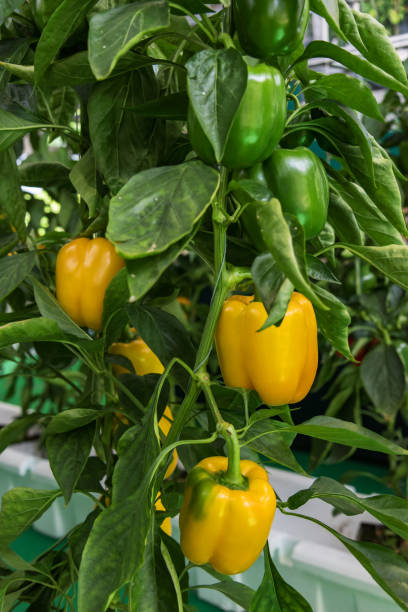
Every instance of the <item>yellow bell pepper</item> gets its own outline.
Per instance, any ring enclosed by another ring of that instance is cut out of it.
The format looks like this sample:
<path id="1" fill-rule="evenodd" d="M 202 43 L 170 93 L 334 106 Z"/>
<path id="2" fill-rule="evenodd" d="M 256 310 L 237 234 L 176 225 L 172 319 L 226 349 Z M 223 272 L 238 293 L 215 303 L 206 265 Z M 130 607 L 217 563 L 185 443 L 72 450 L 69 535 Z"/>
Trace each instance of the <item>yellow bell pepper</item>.
<path id="1" fill-rule="evenodd" d="M 280 326 L 271 326 L 259 332 L 267 318 L 267 313 L 262 303 L 253 301 L 253 296 L 233 295 L 225 301 L 215 334 L 216 346 L 221 370 L 226 386 L 239 387 L 256 390 L 264 403 L 272 406 L 300 402 L 308 393 L 312 385 L 316 374 L 318 359 L 317 328 L 315 314 L 311 302 L 299 292 L 293 292 L 284 318 Z"/>
<path id="2" fill-rule="evenodd" d="M 159 359 L 142 339 L 140 338 L 128 343 L 113 343 L 110 348 L 110 353 L 124 356 L 131 362 L 137 375 L 142 376 L 154 373 L 161 374 L 164 370 L 163 366 Z M 165 436 L 167 435 L 170 429 L 173 418 L 170 408 L 166 406 L 162 417 L 159 422 L 159 427 Z M 165 478 L 168 478 L 174 471 L 176 467 L 178 459 L 178 455 L 176 450 L 174 450 L 171 461 L 165 473 Z M 116 375 L 118 376 L 125 373 L 130 373 L 127 369 L 119 365 L 114 365 L 113 368 Z"/>
<path id="3" fill-rule="evenodd" d="M 248 460 L 240 460 L 240 472 L 246 479 L 247 489 L 232 489 L 222 483 L 222 476 L 226 473 L 228 466 L 228 458 L 219 456 L 207 458 L 199 462 L 188 475 L 179 521 L 181 538 L 181 547 L 186 557 L 193 563 L 198 565 L 209 563 L 218 571 L 224 574 L 236 574 L 245 571 L 256 561 L 266 542 L 276 509 L 276 497 L 273 489 L 269 483 L 266 471 L 260 465 Z"/>
<path id="4" fill-rule="evenodd" d="M 161 528 L 167 535 L 171 536 L 172 532 L 172 528 L 171 521 L 170 517 L 166 517 L 162 522 L 161 524 Z M 163 504 L 161 498 L 162 497 L 158 497 L 155 502 L 155 506 L 158 511 L 165 511 L 166 509 Z"/>
<path id="5" fill-rule="evenodd" d="M 123 260 L 116 252 L 113 244 L 104 238 L 97 238 L 92 240 L 87 238 L 78 238 L 68 243 L 61 248 L 58 254 L 56 264 L 56 294 L 58 302 L 71 318 L 80 326 L 96 330 L 100 330 L 102 326 L 103 302 L 106 290 L 109 284 L 118 271 L 125 265 Z"/>

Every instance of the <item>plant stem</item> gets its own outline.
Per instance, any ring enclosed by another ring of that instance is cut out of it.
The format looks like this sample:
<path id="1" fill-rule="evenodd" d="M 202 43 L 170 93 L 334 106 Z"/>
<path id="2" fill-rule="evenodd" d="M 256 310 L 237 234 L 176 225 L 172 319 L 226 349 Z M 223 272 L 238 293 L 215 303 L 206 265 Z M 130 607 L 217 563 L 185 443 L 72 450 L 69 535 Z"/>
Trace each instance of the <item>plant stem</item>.
<path id="1" fill-rule="evenodd" d="M 240 446 L 236 431 L 232 425 L 228 424 L 227 426 L 220 426 L 219 429 L 224 436 L 227 442 L 228 464 L 227 472 L 222 482 L 228 486 L 238 487 L 242 487 L 245 482 L 240 470 Z"/>

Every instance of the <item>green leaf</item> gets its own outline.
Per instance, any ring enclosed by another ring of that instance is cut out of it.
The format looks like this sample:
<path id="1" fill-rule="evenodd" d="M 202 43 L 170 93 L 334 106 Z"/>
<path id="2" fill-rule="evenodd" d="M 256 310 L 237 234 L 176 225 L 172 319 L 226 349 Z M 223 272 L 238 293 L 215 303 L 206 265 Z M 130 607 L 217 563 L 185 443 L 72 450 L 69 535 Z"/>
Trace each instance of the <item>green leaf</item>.
<path id="1" fill-rule="evenodd" d="M 338 74 L 326 75 L 318 79 L 311 87 L 308 93 L 315 94 L 318 96 L 335 100 L 360 112 L 379 121 L 384 121 L 380 108 L 370 88 L 361 80 L 339 72 Z"/>
<path id="2" fill-rule="evenodd" d="M 67 341 L 67 338 L 56 322 L 54 320 L 44 317 L 39 317 L 26 320 L 13 322 L 0 326 L 0 348 L 7 347 L 14 343 L 40 341 L 55 341 L 60 342 Z"/>
<path id="3" fill-rule="evenodd" d="M 286 504 L 289 509 L 297 509 L 311 499 L 318 498 L 330 504 L 338 511 L 348 515 L 355 515 L 367 511 L 384 524 L 404 539 L 408 539 L 408 501 L 395 495 L 379 495 L 361 498 L 354 493 L 354 492 L 335 480 L 325 477 L 320 477 L 314 481 L 312 485 L 307 489 L 297 492 L 288 499 Z"/>
<path id="4" fill-rule="evenodd" d="M 364 358 L 361 365 L 361 377 L 366 392 L 372 401 L 377 411 L 387 419 L 391 418 L 395 416 L 403 401 L 406 387 L 404 366 L 398 354 L 393 346 L 389 346 L 384 344 L 380 344 L 367 354 Z"/>
<path id="5" fill-rule="evenodd" d="M 91 341 L 90 336 L 77 325 L 66 313 L 61 307 L 56 299 L 47 288 L 38 281 L 35 277 L 31 276 L 30 279 L 33 285 L 34 289 L 35 300 L 42 315 L 57 322 L 60 328 L 65 332 L 80 339 Z"/>
<path id="6" fill-rule="evenodd" d="M 350 52 L 343 48 L 329 42 L 321 41 L 313 41 L 306 47 L 302 56 L 296 60 L 296 64 L 309 59 L 320 57 L 328 58 L 337 61 L 354 72 L 369 80 L 371 80 L 392 90 L 401 92 L 408 97 L 408 87 L 395 78 L 390 74 L 374 64 Z"/>
<path id="7" fill-rule="evenodd" d="M 133 299 L 137 300 L 144 296 L 149 291 L 164 272 L 173 262 L 187 245 L 190 240 L 190 236 L 187 236 L 171 246 L 165 251 L 156 255 L 126 261 L 126 265 L 128 272 L 128 280 L 130 293 Z"/>
<path id="8" fill-rule="evenodd" d="M 251 605 L 248 612 L 313 612 L 312 608 L 299 592 L 283 580 L 271 558 L 268 543 L 265 544 L 264 551 L 264 576 L 261 584 L 252 599 Z"/>
<path id="9" fill-rule="evenodd" d="M 380 452 L 391 455 L 404 455 L 408 454 L 408 450 L 404 449 L 393 442 L 363 427 L 350 422 L 327 416 L 317 416 L 299 425 L 293 426 L 284 425 L 285 429 L 320 439 L 345 445 L 368 450 Z"/>
<path id="10" fill-rule="evenodd" d="M 177 93 L 168 95 L 146 102 L 127 108 L 141 117 L 155 117 L 163 119 L 187 121 L 188 97 L 185 92 L 179 92 Z"/>
<path id="11" fill-rule="evenodd" d="M 25 201 L 22 194 L 19 180 L 15 153 L 12 147 L 7 150 L 2 151 L 0 146 L 0 181 L 1 185 L 0 196 L 0 209 L 7 214 L 10 225 L 13 225 L 21 241 L 25 241 L 26 233 L 25 217 L 26 211 Z M 2 112 L 0 108 L 0 124 Z M 0 143 L 1 141 L 1 133 L 0 135 Z"/>
<path id="12" fill-rule="evenodd" d="M 251 274 L 257 290 L 268 312 L 269 311 L 275 300 L 284 279 L 283 275 L 272 254 L 270 253 L 265 253 L 256 257 L 251 268 Z"/>
<path id="13" fill-rule="evenodd" d="M 355 244 L 363 244 L 363 235 L 358 223 L 357 222 L 357 217 L 350 206 L 339 193 L 331 189 L 328 213 L 328 219 L 340 240 L 349 241 Z"/>
<path id="14" fill-rule="evenodd" d="M 71 431 L 85 426 L 103 415 L 101 412 L 93 409 L 71 408 L 72 409 L 65 410 L 52 417 L 52 419 L 46 430 L 46 435 L 53 435 Z"/>
<path id="15" fill-rule="evenodd" d="M 339 11 L 338 0 L 311 0 L 310 5 L 311 10 L 325 19 L 328 23 L 333 29 L 341 38 L 345 40 L 344 35 L 340 27 L 339 18 Z"/>
<path id="16" fill-rule="evenodd" d="M 144 561 L 144 556 L 150 524 L 150 516 L 151 512 L 149 488 L 143 480 L 134 494 L 123 501 L 114 504 L 102 512 L 95 521 L 83 552 L 78 583 L 78 608 L 83 612 L 100 612 L 104 610 L 111 595 L 114 591 L 130 580 Z"/>
<path id="17" fill-rule="evenodd" d="M 94 217 L 101 203 L 101 199 L 98 192 L 97 187 L 96 167 L 95 156 L 91 147 L 80 160 L 73 167 L 69 175 L 69 179 L 82 199 L 87 203 L 89 210 L 89 218 Z"/>
<path id="18" fill-rule="evenodd" d="M 247 67 L 241 55 L 234 48 L 228 49 L 207 49 L 195 54 L 186 64 L 188 75 L 187 81 L 189 98 L 196 117 L 213 148 L 217 162 L 221 161 L 224 151 L 227 137 L 247 84 Z M 228 104 L 224 103 L 228 99 Z"/>
<path id="19" fill-rule="evenodd" d="M 2 61 L 0 64 L 2 67 L 3 62 L 20 64 L 26 54 L 29 47 L 29 40 L 22 38 L 17 39 L 6 39 L 0 41 L 0 58 Z M 7 70 L 0 70 L 0 91 L 4 91 L 6 88 L 9 81 L 10 75 Z M 1 22 L 1 11 L 2 9 L 0 5 L 0 24 Z"/>
<path id="20" fill-rule="evenodd" d="M 27 429 L 39 420 L 39 415 L 32 414 L 19 418 L 18 418 L 0 429 L 0 453 L 2 453 L 8 446 L 17 442 L 21 441 Z"/>
<path id="21" fill-rule="evenodd" d="M 3 0 L 0 4 L 0 25 L 2 25 L 9 16 L 17 9 L 21 8 L 25 2 L 25 0 Z"/>
<path id="22" fill-rule="evenodd" d="M 35 73 L 35 80 L 37 84 L 41 81 L 48 67 L 53 63 L 64 44 L 84 19 L 91 7 L 96 4 L 98 0 L 63 0 L 50 17 L 42 32 L 36 47 L 34 59 Z"/>
<path id="23" fill-rule="evenodd" d="M 106 475 L 106 465 L 102 460 L 97 457 L 90 456 L 87 460 L 74 489 L 91 492 L 96 492 L 101 494 L 105 492 L 101 484 Z"/>
<path id="24" fill-rule="evenodd" d="M 46 447 L 51 469 L 62 491 L 66 503 L 68 503 L 72 495 L 73 490 L 84 468 L 90 453 L 95 435 L 95 424 L 93 423 L 86 426 L 75 429 L 71 431 L 52 435 L 47 435 L 46 440 Z"/>
<path id="25" fill-rule="evenodd" d="M 126 268 L 121 268 L 108 285 L 103 302 L 103 314 L 102 318 L 103 326 L 105 327 L 117 310 L 123 310 L 129 299 L 128 278 L 128 274 Z"/>
<path id="26" fill-rule="evenodd" d="M 377 207 L 363 188 L 359 185 L 345 179 L 340 173 L 330 172 L 334 176 L 336 180 L 330 179 L 331 186 L 335 188 L 339 195 L 352 210 L 359 225 L 364 232 L 376 243 L 382 246 L 393 244 L 404 244 L 401 235 L 385 217 Z M 342 239 L 339 232 L 339 237 L 342 241 L 346 238 L 345 242 L 351 242 L 355 244 L 361 244 L 361 238 L 357 240 L 352 240 L 351 237 L 355 233 L 350 233 L 348 238 L 344 235 Z M 331 210 L 332 204 L 332 199 L 331 201 L 328 215 L 334 217 L 333 221 L 337 223 L 338 215 L 336 209 Z M 335 208 L 340 202 L 338 199 L 333 201 Z"/>
<path id="27" fill-rule="evenodd" d="M 394 600 L 403 610 L 408 611 L 408 565 L 402 556 L 396 553 L 389 548 L 371 543 L 354 541 L 340 534 L 317 519 L 299 514 L 294 515 L 312 522 L 322 527 L 327 530 L 346 546 L 349 551 L 371 575 L 383 590 L 391 596 Z"/>
<path id="28" fill-rule="evenodd" d="M 21 283 L 30 273 L 35 263 L 35 257 L 33 256 L 33 252 L 25 252 L 27 253 L 16 254 L 0 259 L 0 300 L 2 300 L 21 284 Z"/>
<path id="29" fill-rule="evenodd" d="M 225 595 L 229 599 L 245 610 L 249 610 L 254 596 L 254 590 L 244 584 L 230 580 L 225 579 L 213 584 L 201 585 L 194 586 L 194 589 L 206 589 L 215 590 Z"/>
<path id="30" fill-rule="evenodd" d="M 134 175 L 141 170 L 154 166 L 157 162 L 160 131 L 154 120 L 147 118 L 141 118 L 126 108 L 156 98 L 158 94 L 157 85 L 152 69 L 150 67 L 137 70 L 133 72 L 98 83 L 93 87 L 88 103 L 89 129 L 97 168 L 103 175 L 111 191 L 115 194 Z"/>
<path id="31" fill-rule="evenodd" d="M 377 246 L 363 246 L 348 244 L 343 245 L 350 251 L 367 262 L 404 289 L 408 289 L 408 255 L 406 246 L 394 245 L 375 247 Z"/>
<path id="32" fill-rule="evenodd" d="M 26 186 L 49 188 L 52 186 L 61 186 L 65 185 L 69 187 L 69 176 L 70 168 L 64 164 L 59 162 L 51 162 L 44 161 L 40 162 L 23 162 L 18 168 L 20 184 Z"/>
<path id="33" fill-rule="evenodd" d="M 349 326 L 351 322 L 351 317 L 346 305 L 333 295 L 322 287 L 316 285 L 314 288 L 316 293 L 327 307 L 325 311 L 317 307 L 315 311 L 318 324 L 321 331 L 333 347 L 349 360 L 354 360 L 353 356 L 350 351 L 348 342 L 349 330 Z"/>
<path id="34" fill-rule="evenodd" d="M 358 180 L 361 186 L 366 192 L 384 215 L 400 234 L 408 238 L 408 232 L 404 216 L 402 212 L 402 207 L 401 194 L 397 180 L 394 174 L 393 166 L 393 162 L 382 148 L 372 138 L 372 155 L 374 167 L 374 175 L 375 183 L 373 183 L 367 175 L 366 164 L 366 159 L 363 157 L 359 147 L 350 145 L 344 145 L 343 151 L 346 155 L 349 166 Z"/>
<path id="35" fill-rule="evenodd" d="M 309 281 L 306 270 L 304 238 L 303 232 L 299 223 L 292 225 L 295 235 L 295 240 L 292 239 L 292 235 L 288 224 L 283 214 L 279 200 L 274 198 L 268 202 L 260 203 L 257 209 L 257 217 L 263 238 L 265 243 L 281 270 L 285 274 L 295 287 L 299 291 L 309 298 L 314 305 L 326 309 L 325 305 L 315 293 Z"/>
<path id="36" fill-rule="evenodd" d="M 129 318 L 131 322 L 146 343 L 157 356 L 165 367 L 174 357 L 178 357 L 191 366 L 193 365 L 195 356 L 193 347 L 187 331 L 177 318 L 170 314 L 159 308 L 131 303 L 128 307 Z"/>
<path id="37" fill-rule="evenodd" d="M 328 265 L 318 258 L 308 253 L 306 255 L 307 269 L 309 277 L 315 280 L 340 284 L 340 282 L 331 270 Z"/>
<path id="38" fill-rule="evenodd" d="M 0 514 L 0 550 L 7 549 L 12 542 L 43 514 L 60 495 L 60 491 L 46 490 L 35 490 L 30 488 L 20 487 L 18 488 L 13 488 L 3 495 Z"/>
<path id="39" fill-rule="evenodd" d="M 388 35 L 386 28 L 366 12 L 361 12 L 357 10 L 352 10 L 345 0 L 339 0 L 340 26 L 349 41 L 369 62 L 405 85 L 407 84 L 407 76 L 402 62 Z"/>
<path id="40" fill-rule="evenodd" d="M 98 80 L 104 79 L 109 76 L 120 58 L 128 51 L 146 37 L 169 26 L 169 11 L 167 3 L 161 0 L 154 0 L 149 2 L 139 2 L 116 7 L 104 12 L 94 13 L 90 19 L 89 38 L 89 59 L 92 70 Z"/>
<path id="41" fill-rule="evenodd" d="M 215 170 L 197 161 L 193 161 L 174 166 L 159 167 L 137 173 L 111 201 L 107 236 L 115 245 L 119 254 L 130 259 L 162 252 L 191 232 L 194 225 L 209 206 L 218 188 L 219 175 Z"/>
<path id="42" fill-rule="evenodd" d="M 28 132 L 42 128 L 53 127 L 48 124 L 43 122 L 29 121 L 0 108 L 0 151 L 4 151 L 10 147 L 15 142 L 23 137 Z M 2 159 L 2 167 L 4 162 Z"/>
<path id="43" fill-rule="evenodd" d="M 79 568 L 82 556 L 83 550 L 87 541 L 95 520 L 100 513 L 100 509 L 97 508 L 87 516 L 84 522 L 76 526 L 69 536 L 68 541 L 73 560 L 77 568 Z"/>
<path id="44" fill-rule="evenodd" d="M 269 311 L 268 316 L 266 320 L 263 324 L 259 331 L 261 331 L 271 326 L 276 324 L 282 320 L 286 313 L 290 299 L 291 299 L 294 287 L 289 279 L 285 279 L 282 284 L 276 296 L 274 303 Z"/>

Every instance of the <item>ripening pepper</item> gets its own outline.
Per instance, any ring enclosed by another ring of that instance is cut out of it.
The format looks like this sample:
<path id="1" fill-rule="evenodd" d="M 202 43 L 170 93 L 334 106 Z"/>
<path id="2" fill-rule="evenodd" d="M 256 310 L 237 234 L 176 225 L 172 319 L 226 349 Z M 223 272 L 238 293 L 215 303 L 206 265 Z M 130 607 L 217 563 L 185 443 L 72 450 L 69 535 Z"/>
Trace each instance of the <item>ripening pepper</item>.
<path id="1" fill-rule="evenodd" d="M 299 292 L 293 292 L 284 319 L 279 327 L 271 326 L 259 332 L 267 318 L 267 313 L 262 303 L 253 301 L 253 296 L 233 295 L 225 301 L 218 324 L 215 337 L 218 357 L 224 381 L 227 386 L 255 389 L 265 404 L 274 406 L 300 402 L 310 390 L 316 374 L 318 357 L 317 330 L 316 318 L 311 302 Z"/>
<path id="2" fill-rule="evenodd" d="M 311 239 L 321 231 L 326 223 L 329 199 L 329 187 L 326 173 L 321 161 L 311 150 L 305 147 L 299 147 L 295 149 L 276 149 L 263 165 L 264 174 L 268 185 L 274 196 L 280 200 L 282 211 L 295 215 L 304 229 L 306 239 Z"/>
<path id="3" fill-rule="evenodd" d="M 161 528 L 167 535 L 171 536 L 172 530 L 171 520 L 170 517 L 166 517 L 162 522 L 161 524 Z M 166 509 L 163 504 L 160 496 L 156 499 L 155 506 L 156 510 L 161 511 L 166 511 Z"/>
<path id="4" fill-rule="evenodd" d="M 58 254 L 56 264 L 56 293 L 57 299 L 61 306 L 74 321 L 80 326 L 98 330 L 102 329 L 103 301 L 107 287 L 118 271 L 125 265 L 123 260 L 116 252 L 113 244 L 104 238 L 97 238 L 92 240 L 87 238 L 78 238 L 68 243 L 61 248 Z"/>
<path id="5" fill-rule="evenodd" d="M 234 574 L 243 572 L 253 564 L 261 552 L 267 540 L 276 509 L 276 496 L 268 480 L 266 471 L 259 465 L 249 460 L 240 460 L 240 470 L 246 481 L 246 489 L 233 489 L 222 483 L 228 464 L 227 457 L 208 457 L 199 462 L 188 475 L 179 521 L 181 547 L 186 557 L 193 563 L 198 565 L 210 563 L 214 569 L 224 574 Z"/>
<path id="6" fill-rule="evenodd" d="M 164 370 L 163 365 L 155 354 L 141 338 L 139 338 L 128 343 L 113 343 L 108 351 L 112 354 L 121 355 L 130 360 L 138 377 L 148 374 L 162 374 Z M 166 437 L 171 427 L 173 416 L 170 409 L 167 405 L 159 422 L 159 427 Z M 176 468 L 178 457 L 177 451 L 174 449 L 171 461 L 165 473 L 165 478 L 167 478 L 173 473 Z M 130 373 L 127 369 L 119 365 L 114 365 L 113 368 L 116 375 L 118 376 L 125 373 Z"/>
<path id="7" fill-rule="evenodd" d="M 247 54 L 266 61 L 278 55 L 286 55 L 292 52 L 302 42 L 309 19 L 309 0 L 233 0 L 233 6 L 234 20 L 237 30 L 240 44 Z"/>
<path id="8" fill-rule="evenodd" d="M 264 160 L 271 154 L 281 138 L 284 128 L 286 116 L 286 93 L 284 79 L 279 70 L 272 66 L 261 63 L 256 65 L 248 65 L 248 77 L 247 86 L 236 115 L 232 123 L 226 142 L 225 150 L 221 161 L 224 166 L 231 168 L 245 168 Z M 216 162 L 212 147 L 203 130 L 191 106 L 188 113 L 188 127 L 189 135 L 193 148 L 200 158 L 208 164 L 212 164 Z"/>

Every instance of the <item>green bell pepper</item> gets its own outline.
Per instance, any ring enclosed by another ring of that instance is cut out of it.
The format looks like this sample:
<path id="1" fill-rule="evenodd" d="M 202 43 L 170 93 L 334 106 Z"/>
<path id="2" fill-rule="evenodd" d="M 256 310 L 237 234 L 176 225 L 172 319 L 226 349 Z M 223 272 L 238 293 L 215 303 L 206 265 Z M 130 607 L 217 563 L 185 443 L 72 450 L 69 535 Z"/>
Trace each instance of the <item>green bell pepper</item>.
<path id="1" fill-rule="evenodd" d="M 302 42 L 309 19 L 309 0 L 233 0 L 233 6 L 234 20 L 237 30 L 240 44 L 248 55 L 265 60 L 269 60 L 276 55 L 286 55 L 290 53 Z"/>
<path id="2" fill-rule="evenodd" d="M 286 95 L 284 79 L 279 70 L 271 66 L 260 63 L 256 65 L 248 65 L 248 77 L 247 86 L 239 107 L 231 126 L 227 139 L 225 149 L 221 163 L 229 168 L 246 168 L 264 160 L 269 157 L 281 138 L 285 124 L 286 114 Z M 188 128 L 190 140 L 194 150 L 202 160 L 211 165 L 216 163 L 212 147 L 190 105 L 188 116 Z"/>
<path id="3" fill-rule="evenodd" d="M 263 168 L 267 183 L 274 196 L 280 200 L 283 211 L 295 215 L 304 228 L 306 239 L 311 239 L 321 231 L 326 223 L 329 198 L 329 186 L 325 170 L 319 158 L 309 149 L 304 147 L 299 147 L 295 149 L 278 149 L 274 151 L 269 159 L 264 163 Z"/>

